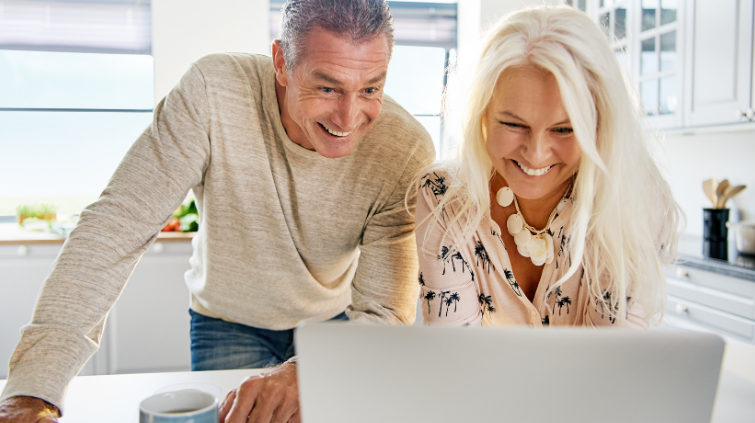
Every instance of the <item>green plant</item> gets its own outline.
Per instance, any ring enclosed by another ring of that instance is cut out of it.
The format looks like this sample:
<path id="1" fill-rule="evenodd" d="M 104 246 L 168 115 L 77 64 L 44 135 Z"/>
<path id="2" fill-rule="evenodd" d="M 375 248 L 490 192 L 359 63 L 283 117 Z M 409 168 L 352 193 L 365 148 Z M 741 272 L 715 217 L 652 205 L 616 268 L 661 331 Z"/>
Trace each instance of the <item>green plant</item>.
<path id="1" fill-rule="evenodd" d="M 196 201 L 192 200 L 187 204 L 183 204 L 177 209 L 173 215 L 173 218 L 178 218 L 180 221 L 180 228 L 181 232 L 194 232 L 198 231 L 198 213 L 195 202 Z"/>
<path id="2" fill-rule="evenodd" d="M 42 220 L 56 220 L 57 206 L 50 204 L 24 204 L 18 206 L 16 209 L 16 213 L 19 223 L 23 223 L 24 220 L 28 218 L 36 218 Z"/>

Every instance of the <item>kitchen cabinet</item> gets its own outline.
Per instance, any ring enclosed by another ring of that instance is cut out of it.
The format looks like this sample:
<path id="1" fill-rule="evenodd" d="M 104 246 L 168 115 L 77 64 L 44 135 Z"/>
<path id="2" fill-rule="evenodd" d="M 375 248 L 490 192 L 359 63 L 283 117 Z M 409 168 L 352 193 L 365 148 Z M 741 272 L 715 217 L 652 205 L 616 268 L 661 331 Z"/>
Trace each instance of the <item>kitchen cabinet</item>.
<path id="1" fill-rule="evenodd" d="M 749 122 L 753 117 L 751 97 L 753 88 L 752 58 L 753 52 L 753 0 L 694 0 L 688 8 L 686 15 L 686 37 L 688 41 L 686 50 L 685 71 L 686 86 L 685 125 L 689 127 Z"/>
<path id="2" fill-rule="evenodd" d="M 652 127 L 667 130 L 713 130 L 734 129 L 738 125 L 743 128 L 751 128 L 755 118 L 755 78 L 753 66 L 755 39 L 753 28 L 755 0 L 690 0 L 681 2 L 670 0 L 587 0 L 585 12 L 605 28 L 619 62 L 631 79 Z"/>
<path id="3" fill-rule="evenodd" d="M 111 311 L 106 327 L 107 344 L 102 347 L 103 358 L 98 363 L 98 374 L 111 374 L 180 371 L 190 371 L 189 309 L 190 297 L 184 281 L 184 273 L 188 270 L 192 248 L 189 242 L 158 242 L 152 246 L 139 262 L 121 296 Z"/>
<path id="4" fill-rule="evenodd" d="M 176 242 L 156 242 L 142 258 L 136 267 L 122 295 L 111 311 L 108 319 L 100 348 L 82 370 L 81 375 L 146 372 L 185 371 L 190 369 L 189 324 L 189 294 L 182 275 L 189 269 L 189 258 L 193 249 L 187 239 Z M 19 330 L 31 320 L 33 308 L 44 281 L 61 248 L 61 244 L 4 244 L 0 248 L 0 379 L 7 379 L 7 364 L 20 337 Z"/>
<path id="5" fill-rule="evenodd" d="M 666 269 L 666 276 L 668 293 L 665 324 L 686 329 L 718 333 L 729 341 L 751 343 L 755 344 L 755 282 L 686 266 L 680 265 Z"/>

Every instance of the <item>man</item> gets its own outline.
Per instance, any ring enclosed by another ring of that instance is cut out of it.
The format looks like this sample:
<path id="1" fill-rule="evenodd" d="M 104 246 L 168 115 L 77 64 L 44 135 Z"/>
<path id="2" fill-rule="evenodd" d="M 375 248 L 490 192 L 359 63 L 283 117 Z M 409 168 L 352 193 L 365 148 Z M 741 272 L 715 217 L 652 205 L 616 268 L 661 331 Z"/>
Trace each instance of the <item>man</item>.
<path id="1" fill-rule="evenodd" d="M 432 143 L 422 126 L 382 92 L 393 43 L 392 21 L 385 0 L 290 0 L 284 7 L 281 38 L 273 44 L 273 57 L 247 54 L 214 54 L 198 60 L 155 110 L 153 122 L 127 154 L 98 201 L 84 210 L 45 284 L 32 317 L 11 359 L 9 376 L 0 405 L 0 422 L 50 422 L 63 408 L 64 389 L 97 348 L 108 313 L 136 263 L 190 189 L 194 190 L 201 219 L 186 280 L 191 294 L 192 369 L 252 368 L 283 362 L 293 357 L 292 329 L 301 322 L 341 318 L 346 308 L 350 320 L 396 324 L 413 322 L 417 293 L 414 221 L 404 202 L 413 176 L 434 158 Z M 249 378 L 227 396 L 221 408 L 221 422 L 299 421 L 295 362 L 289 361 L 260 377 Z"/>

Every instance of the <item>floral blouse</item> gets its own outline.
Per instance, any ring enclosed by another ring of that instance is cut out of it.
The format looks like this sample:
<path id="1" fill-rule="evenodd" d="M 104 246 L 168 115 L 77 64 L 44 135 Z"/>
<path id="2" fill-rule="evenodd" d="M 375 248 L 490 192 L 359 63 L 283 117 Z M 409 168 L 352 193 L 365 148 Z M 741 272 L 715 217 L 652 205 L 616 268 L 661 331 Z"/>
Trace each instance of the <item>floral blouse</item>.
<path id="1" fill-rule="evenodd" d="M 609 293 L 604 294 L 604 302 L 591 296 L 581 268 L 560 287 L 546 295 L 547 290 L 567 271 L 571 263 L 571 254 L 565 247 L 569 235 L 566 226 L 572 210 L 573 198 L 565 198 L 549 228 L 556 250 L 554 260 L 545 266 L 532 302 L 522 292 L 513 273 L 508 253 L 501 237 L 501 229 L 489 214 L 483 219 L 473 236 L 463 245 L 454 244 L 461 234 L 461 223 L 455 222 L 446 238 L 442 239 L 448 223 L 454 220 L 459 204 L 445 205 L 440 220 L 432 217 L 423 222 L 447 190 L 447 176 L 440 171 L 424 176 L 419 187 L 416 212 L 416 236 L 419 260 L 419 280 L 424 324 L 493 326 L 514 325 L 542 326 L 551 325 L 576 326 L 620 326 L 647 328 L 641 304 L 636 301 L 629 307 L 626 320 L 613 318 L 606 310 L 612 303 Z"/>

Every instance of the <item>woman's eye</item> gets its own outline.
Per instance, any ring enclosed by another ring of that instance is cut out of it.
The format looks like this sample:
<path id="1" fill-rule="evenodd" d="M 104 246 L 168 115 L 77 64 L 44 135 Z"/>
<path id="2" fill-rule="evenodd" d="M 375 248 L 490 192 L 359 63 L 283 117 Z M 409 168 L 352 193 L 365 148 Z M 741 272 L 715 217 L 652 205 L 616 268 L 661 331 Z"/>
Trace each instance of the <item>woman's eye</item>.
<path id="1" fill-rule="evenodd" d="M 560 135 L 564 136 L 568 136 L 573 134 L 573 130 L 572 128 L 568 128 L 565 127 L 561 128 L 555 128 L 553 131 Z"/>
<path id="2" fill-rule="evenodd" d="M 517 123 L 509 122 L 505 122 L 501 121 L 500 123 L 505 126 L 512 128 L 518 129 L 525 128 L 525 126 Z"/>

